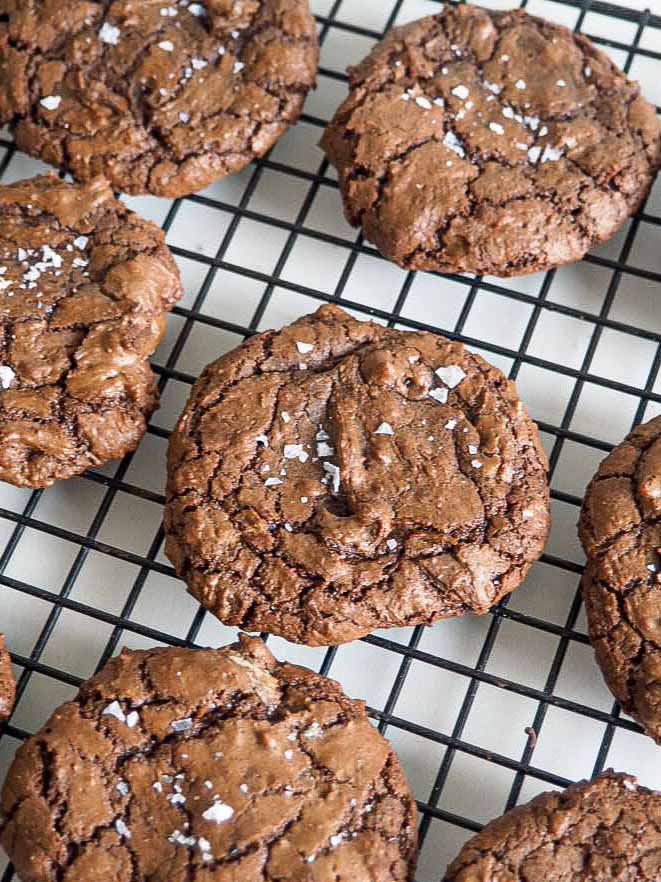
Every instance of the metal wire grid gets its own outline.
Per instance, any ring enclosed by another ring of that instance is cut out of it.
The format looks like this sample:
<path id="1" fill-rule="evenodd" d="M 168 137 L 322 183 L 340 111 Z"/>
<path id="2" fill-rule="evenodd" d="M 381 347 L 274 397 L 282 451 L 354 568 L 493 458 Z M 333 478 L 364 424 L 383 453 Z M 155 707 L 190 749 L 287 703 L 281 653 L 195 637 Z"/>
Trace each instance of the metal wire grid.
<path id="1" fill-rule="evenodd" d="M 246 337 L 257 331 L 277 287 L 319 302 L 338 301 L 356 311 L 399 327 L 437 331 L 511 361 L 510 378 L 516 379 L 523 364 L 557 372 L 574 383 L 562 420 L 555 424 L 540 422 L 541 431 L 552 438 L 550 469 L 553 477 L 565 442 L 575 442 L 598 451 L 609 451 L 610 442 L 569 429 L 586 382 L 639 399 L 633 423 L 641 421 L 649 404 L 661 405 L 661 396 L 653 391 L 661 364 L 661 334 L 608 317 L 623 276 L 630 275 L 658 284 L 661 296 L 661 273 L 628 263 L 641 222 L 661 226 L 661 218 L 643 211 L 631 222 L 616 260 L 591 254 L 585 260 L 611 273 L 600 311 L 593 315 L 550 299 L 554 270 L 546 274 L 537 297 L 482 278 L 448 277 L 469 289 L 455 327 L 437 327 L 401 315 L 415 277 L 408 272 L 392 311 L 366 306 L 343 296 L 359 255 L 377 253 L 358 236 L 354 243 L 306 225 L 308 213 L 320 188 L 337 187 L 323 159 L 314 173 L 269 158 L 256 162 L 237 206 L 200 194 L 186 201 L 232 215 L 215 257 L 173 246 L 174 254 L 204 266 L 205 278 L 191 306 L 173 310 L 183 323 L 164 366 L 154 365 L 162 394 L 172 380 L 189 385 L 196 379 L 176 366 L 196 322 Z M 507 597 L 493 610 L 476 665 L 472 667 L 420 648 L 423 628 L 414 629 L 407 645 L 377 634 L 365 638 L 366 643 L 395 655 L 399 665 L 383 709 L 369 708 L 382 734 L 399 729 L 446 748 L 425 800 L 419 800 L 421 844 L 435 819 L 472 832 L 481 828 L 476 821 L 438 806 L 457 752 L 503 767 L 514 773 L 506 807 L 516 805 L 526 776 L 553 786 L 567 786 L 569 779 L 535 764 L 535 737 L 531 737 L 518 760 L 466 741 L 463 734 L 481 684 L 527 697 L 537 705 L 530 727 L 538 737 L 550 707 L 560 708 L 606 725 L 592 772 L 602 771 L 616 730 L 641 731 L 635 723 L 622 717 L 616 703 L 607 711 L 553 694 L 570 643 L 588 644 L 586 636 L 575 628 L 581 605 L 578 589 L 563 625 L 511 609 Z M 127 479 L 132 454 L 111 474 L 91 470 L 83 478 L 104 488 L 102 498 L 88 531 L 82 534 L 34 516 L 44 491 L 31 492 L 21 513 L 0 507 L 0 517 L 14 525 L 0 558 L 0 588 L 4 589 L 3 606 L 12 604 L 12 592 L 19 592 L 47 602 L 51 609 L 29 656 L 12 654 L 19 670 L 17 705 L 34 672 L 77 688 L 81 679 L 40 659 L 63 611 L 73 611 L 113 627 L 97 667 L 101 667 L 117 649 L 123 632 L 130 632 L 152 642 L 195 646 L 206 614 L 199 608 L 184 639 L 131 619 L 149 573 L 173 575 L 173 569 L 158 559 L 164 533 L 159 527 L 145 556 L 99 541 L 99 533 L 115 499 L 120 492 L 161 506 L 164 497 Z M 467 687 L 451 732 L 437 731 L 397 715 L 397 703 L 414 661 L 465 679 Z M 486 668 L 502 624 L 506 619 L 559 638 L 543 689 L 491 674 Z M 26 528 L 76 544 L 78 551 L 58 594 L 6 574 Z M 139 572 L 118 615 L 71 598 L 72 590 L 91 551 L 135 566 Z M 529 320 L 517 350 L 483 341 L 463 333 L 479 292 L 499 295 L 532 307 Z M 644 386 L 638 387 L 590 373 L 598 343 L 606 328 L 646 340 L 655 346 L 655 355 Z M 527 349 L 544 310 L 590 322 L 592 330 L 582 364 L 576 369 L 533 355 Z M 298 238 L 308 237 L 342 247 L 348 255 L 333 294 L 285 280 L 280 276 Z M 661 16 L 649 10 L 637 11 L 597 0 L 550 0 L 558 6 L 577 10 L 576 31 L 581 29 L 589 11 L 635 25 L 635 37 L 628 43 L 591 35 L 595 43 L 625 52 L 627 72 L 637 54 L 661 62 L 661 51 L 640 45 L 645 29 L 656 29 L 656 45 L 661 47 Z M 243 218 L 265 222 L 285 232 L 286 240 L 272 274 L 266 274 L 225 259 L 239 223 Z M 250 322 L 246 326 L 204 313 L 206 297 L 219 269 L 247 277 L 265 286 Z M 266 169 L 284 173 L 306 183 L 308 190 L 294 222 L 287 222 L 247 207 Z M 326 14 L 318 17 L 321 46 L 334 28 L 376 41 L 383 35 L 341 19 L 343 0 L 334 0 Z M 583 567 L 571 560 L 547 553 L 541 561 L 573 576 L 577 585 Z M 580 497 L 557 489 L 552 491 L 553 500 L 578 509 Z M 319 671 L 331 675 L 337 648 L 327 649 Z M 162 227 L 168 233 L 183 203 L 172 202 Z M 25 739 L 30 733 L 10 722 L 0 736 Z M 0 141 L 8 149 L 0 165 L 0 178 L 5 174 L 15 152 L 10 142 Z M 395 0 L 383 32 L 395 22 L 406 0 Z M 347 77 L 323 66 L 319 76 L 344 82 Z M 307 114 L 302 119 L 321 132 L 326 120 Z M 147 433 L 166 440 L 168 432 L 152 422 Z M 1 882 L 13 879 L 12 867 L 6 867 Z"/>

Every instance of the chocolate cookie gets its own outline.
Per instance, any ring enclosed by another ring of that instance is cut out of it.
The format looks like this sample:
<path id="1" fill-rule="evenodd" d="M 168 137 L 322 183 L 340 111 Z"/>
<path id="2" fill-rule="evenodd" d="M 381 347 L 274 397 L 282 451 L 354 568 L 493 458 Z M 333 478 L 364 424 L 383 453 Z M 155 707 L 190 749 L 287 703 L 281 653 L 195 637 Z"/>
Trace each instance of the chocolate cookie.
<path id="1" fill-rule="evenodd" d="M 140 2 L 109 0 L 103 2 L 44 0 L 0 0 L 0 122 L 11 123 L 20 149 L 67 170 L 83 182 L 103 173 L 119 191 L 175 197 L 196 191 L 263 155 L 299 116 L 306 94 L 314 84 L 318 59 L 316 31 L 307 0 L 227 0 Z"/>
<path id="2" fill-rule="evenodd" d="M 487 882 L 506 879 L 510 882 L 601 882 L 632 880 L 656 880 L 661 878 L 661 794 L 638 786 L 635 777 L 608 772 L 589 782 L 581 782 L 561 792 L 545 793 L 488 824 L 478 835 L 469 840 L 446 872 L 443 882 Z"/>
<path id="3" fill-rule="evenodd" d="M 157 393 L 148 360 L 164 332 L 166 313 L 181 295 L 180 276 L 159 228 L 135 215 L 114 198 L 109 185 L 100 178 L 81 187 L 62 182 L 54 174 L 0 188 L 0 479 L 20 486 L 44 487 L 134 450 L 145 431 L 146 420 L 157 404 Z"/>
<path id="4" fill-rule="evenodd" d="M 0 633 L 0 724 L 6 720 L 10 715 L 13 707 L 15 695 L 15 683 L 11 666 L 11 661 L 9 653 L 5 645 L 4 637 Z"/>
<path id="5" fill-rule="evenodd" d="M 354 320 L 336 306 L 326 306 L 281 331 L 262 334 L 205 368 L 170 441 L 168 494 L 165 514 L 166 552 L 191 592 L 225 623 L 274 633 L 311 645 L 347 642 L 377 628 L 424 624 L 470 611 L 485 613 L 497 600 L 517 587 L 542 550 L 550 526 L 546 460 L 535 427 L 517 397 L 515 387 L 502 374 L 459 344 L 429 333 L 408 333 Z"/>
<path id="6" fill-rule="evenodd" d="M 608 238 L 644 201 L 661 161 L 661 129 L 653 106 L 640 96 L 638 87 L 584 37 L 520 11 L 494 12 L 471 5 L 447 6 L 442 12 L 391 31 L 363 62 L 349 71 L 351 92 L 328 127 L 321 143 L 338 172 L 347 218 L 388 257 L 405 268 L 454 272 L 488 273 L 505 276 L 536 272 L 580 259 L 593 245 Z"/>
<path id="7" fill-rule="evenodd" d="M 579 533 L 588 561 L 582 584 L 590 635 L 597 659 L 607 682 L 625 712 L 634 717 L 651 737 L 661 744 L 661 416 L 636 428 L 602 463 L 587 490 L 580 518 Z"/>
<path id="8" fill-rule="evenodd" d="M 76 698 L 56 711 L 43 730 L 20 748 L 3 789 L 1 840 L 24 882 L 125 882 L 330 882 L 409 882 L 412 878 L 416 845 L 415 806 L 393 751 L 368 720 L 363 703 L 348 699 L 337 683 L 305 669 L 276 661 L 261 640 L 242 638 L 239 644 L 220 650 L 161 649 L 123 653 L 81 688 Z"/>

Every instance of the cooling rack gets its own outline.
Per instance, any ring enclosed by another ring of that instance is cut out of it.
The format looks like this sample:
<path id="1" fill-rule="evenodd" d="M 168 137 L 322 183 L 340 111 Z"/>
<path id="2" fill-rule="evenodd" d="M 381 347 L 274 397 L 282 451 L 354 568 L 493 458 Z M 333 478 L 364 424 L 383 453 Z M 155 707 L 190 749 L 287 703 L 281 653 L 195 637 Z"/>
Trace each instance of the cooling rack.
<path id="1" fill-rule="evenodd" d="M 588 643 L 578 587 L 583 562 L 575 527 L 582 493 L 599 460 L 635 423 L 661 413 L 661 185 L 657 184 L 645 207 L 615 238 L 576 266 L 514 280 L 406 273 L 386 262 L 343 221 L 336 178 L 316 146 L 325 123 L 346 92 L 345 65 L 358 61 L 390 26 L 439 10 L 436 0 L 313 0 L 322 48 L 319 89 L 308 101 L 303 119 L 262 162 L 185 200 L 127 199 L 129 205 L 162 225 L 182 271 L 187 295 L 170 318 L 167 336 L 154 360 L 163 402 L 135 455 L 45 491 L 27 492 L 0 484 L 0 622 L 8 637 L 18 681 L 17 709 L 0 738 L 0 777 L 17 748 L 80 683 L 123 646 L 222 645 L 235 637 L 189 598 L 162 553 L 161 517 L 167 437 L 202 366 L 258 330 L 282 325 L 326 302 L 340 302 L 356 316 L 403 328 L 437 330 L 466 343 L 512 377 L 539 426 L 550 460 L 554 524 L 547 550 L 522 587 L 487 615 L 420 628 L 378 632 L 355 644 L 326 650 L 297 647 L 275 638 L 268 640 L 275 654 L 340 679 L 349 693 L 367 701 L 374 724 L 394 743 L 418 801 L 422 849 L 417 882 L 436 882 L 464 840 L 489 819 L 544 789 L 559 788 L 610 766 L 637 773 L 642 783 L 661 788 L 660 750 L 619 709 L 602 683 Z M 523 0 L 522 7 L 586 33 L 642 85 L 647 98 L 661 105 L 661 0 L 635 0 L 627 6 L 599 0 Z M 44 167 L 14 151 L 7 136 L 0 140 L 0 177 L 7 182 L 35 174 Z M 0 858 L 1 882 L 16 878 Z M 513 4 L 486 0 L 483 5 L 502 9 Z"/>

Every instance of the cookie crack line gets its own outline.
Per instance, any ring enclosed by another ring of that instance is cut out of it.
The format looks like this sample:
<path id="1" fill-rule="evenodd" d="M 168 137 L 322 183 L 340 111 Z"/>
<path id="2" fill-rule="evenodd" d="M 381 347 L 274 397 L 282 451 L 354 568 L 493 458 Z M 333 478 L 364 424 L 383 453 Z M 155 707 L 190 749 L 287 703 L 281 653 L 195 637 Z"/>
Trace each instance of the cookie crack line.
<path id="1" fill-rule="evenodd" d="M 145 4 L 130 9 L 116 1 L 96 8 L 77 6 L 60 11 L 45 0 L 39 0 L 28 9 L 19 6 L 6 13 L 0 59 L 7 75 L 0 79 L 0 118 L 11 125 L 18 145 L 28 153 L 65 168 L 81 181 L 103 173 L 119 191 L 175 197 L 190 194 L 262 156 L 300 115 L 305 97 L 315 83 L 319 52 L 315 22 L 306 0 L 266 0 L 258 5 L 251 1 L 228 12 L 212 5 L 172 3 L 163 5 Z"/>
<path id="2" fill-rule="evenodd" d="M 581 36 L 520 11 L 495 12 L 472 6 L 457 6 L 391 31 L 363 62 L 350 69 L 350 95 L 335 114 L 321 141 L 329 160 L 337 168 L 346 216 L 384 255 L 405 268 L 505 276 L 544 270 L 577 260 L 594 245 L 608 238 L 645 200 L 661 162 L 661 129 L 653 107 L 612 62 Z M 430 146 L 419 150 L 421 140 Z"/>
<path id="3" fill-rule="evenodd" d="M 191 592 L 223 621 L 313 644 L 343 642 L 380 627 L 429 622 L 473 610 L 481 613 L 518 585 L 542 549 L 549 527 L 546 463 L 536 429 L 518 400 L 515 388 L 503 375 L 460 345 L 431 334 L 402 332 L 352 320 L 338 307 L 327 306 L 280 332 L 259 335 L 204 370 L 172 435 L 168 455 L 168 482 L 165 514 L 166 552 Z"/>

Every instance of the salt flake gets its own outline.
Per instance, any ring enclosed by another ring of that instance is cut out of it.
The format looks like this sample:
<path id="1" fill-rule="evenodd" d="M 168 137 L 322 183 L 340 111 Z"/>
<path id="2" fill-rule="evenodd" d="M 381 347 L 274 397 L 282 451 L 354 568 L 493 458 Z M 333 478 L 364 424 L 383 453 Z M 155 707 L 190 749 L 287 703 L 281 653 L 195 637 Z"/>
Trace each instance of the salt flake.
<path id="1" fill-rule="evenodd" d="M 394 431 L 389 423 L 383 421 L 375 431 L 375 434 L 380 435 L 394 435 Z"/>
<path id="2" fill-rule="evenodd" d="M 443 140 L 444 145 L 455 153 L 461 158 L 465 158 L 465 150 L 458 136 L 453 131 L 449 130 L 446 134 Z"/>
<path id="3" fill-rule="evenodd" d="M 459 385 L 466 377 L 466 374 L 460 366 L 456 365 L 450 365 L 438 368 L 435 372 L 439 379 L 447 386 L 452 389 Z"/>
<path id="4" fill-rule="evenodd" d="M 323 735 L 323 731 L 321 726 L 316 720 L 302 733 L 302 737 L 311 740 L 315 740 L 319 738 Z"/>
<path id="5" fill-rule="evenodd" d="M 121 722 L 125 723 L 126 718 L 124 713 L 119 702 L 115 700 L 108 705 L 102 712 L 102 716 L 106 715 L 114 717 Z"/>
<path id="6" fill-rule="evenodd" d="M 420 107 L 427 110 L 431 110 L 433 106 L 429 99 L 423 96 L 419 96 L 415 98 L 415 103 Z"/>
<path id="7" fill-rule="evenodd" d="M 448 399 L 448 389 L 434 389 L 429 392 L 429 396 L 441 404 L 445 404 Z"/>
<path id="8" fill-rule="evenodd" d="M 464 85 L 459 84 L 451 90 L 451 94 L 457 97 L 462 100 L 466 99 L 470 93 L 468 88 Z"/>
<path id="9" fill-rule="evenodd" d="M 234 813 L 234 809 L 230 806 L 219 800 L 202 813 L 202 819 L 218 824 L 222 823 L 230 819 Z"/>
<path id="10" fill-rule="evenodd" d="M 16 375 L 12 368 L 8 366 L 4 365 L 0 365 L 0 384 L 2 387 L 2 389 L 9 389 Z"/>
<path id="11" fill-rule="evenodd" d="M 324 470 L 332 477 L 333 483 L 333 492 L 336 493 L 339 491 L 340 484 L 340 480 L 341 476 L 339 467 L 333 464 L 329 463 L 324 463 L 323 466 Z"/>
<path id="12" fill-rule="evenodd" d="M 543 163 L 551 161 L 558 161 L 563 155 L 563 151 L 560 149 L 552 147 L 547 144 L 541 158 L 541 162 Z"/>
<path id="13" fill-rule="evenodd" d="M 123 837 L 127 839 L 131 839 L 131 833 L 124 821 L 119 818 L 115 823 L 115 828 L 118 834 Z"/>
<path id="14" fill-rule="evenodd" d="M 50 95 L 52 96 L 47 96 L 41 99 L 40 103 L 45 109 L 53 111 L 58 109 L 60 105 L 62 100 L 61 96 L 57 95 Z"/>
<path id="15" fill-rule="evenodd" d="M 164 51 L 169 52 L 174 52 L 174 44 L 169 40 L 165 40 L 158 43 L 158 48 Z"/>
<path id="16" fill-rule="evenodd" d="M 314 350 L 314 345 L 312 344 L 301 341 L 296 341 L 296 346 L 300 354 L 307 354 Z"/>
<path id="17" fill-rule="evenodd" d="M 98 35 L 100 40 L 105 43 L 111 45 L 117 45 L 119 42 L 121 32 L 119 28 L 107 22 L 105 22 L 101 28 Z"/>
<path id="18" fill-rule="evenodd" d="M 535 163 L 538 161 L 542 151 L 542 148 L 539 146 L 532 146 L 528 151 L 527 155 L 528 159 L 531 163 Z"/>
<path id="19" fill-rule="evenodd" d="M 182 732 L 190 730 L 193 726 L 193 722 L 191 718 L 184 718 L 184 719 L 173 721 L 170 725 L 171 729 L 175 732 Z"/>

